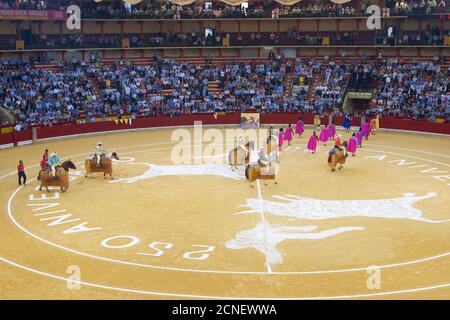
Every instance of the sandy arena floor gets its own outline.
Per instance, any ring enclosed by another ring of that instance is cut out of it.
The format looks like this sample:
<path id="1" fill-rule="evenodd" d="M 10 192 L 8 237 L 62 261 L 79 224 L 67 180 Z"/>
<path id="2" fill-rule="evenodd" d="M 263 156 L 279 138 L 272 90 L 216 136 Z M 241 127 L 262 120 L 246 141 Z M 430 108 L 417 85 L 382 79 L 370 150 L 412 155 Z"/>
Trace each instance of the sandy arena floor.
<path id="1" fill-rule="evenodd" d="M 305 152 L 306 143 L 312 131 L 309 127 L 301 139 L 296 136 L 292 145 L 282 152 L 278 185 L 259 183 L 252 189 L 242 176 L 242 168 L 237 174 L 222 164 L 174 165 L 171 160 L 173 129 L 148 130 L 69 139 L 0 150 L 0 226 L 0 299 L 88 299 L 203 298 L 325 298 L 450 299 L 450 136 L 380 131 L 359 149 L 355 158 L 349 157 L 344 169 L 331 173 L 326 162 L 327 147 L 320 146 L 317 155 Z M 38 164 L 45 147 L 77 163 L 77 170 L 71 172 L 72 181 L 67 193 L 38 191 L 36 178 Z M 121 160 L 114 163 L 114 180 L 106 180 L 100 175 L 84 178 L 84 156 L 91 152 L 97 141 L 102 141 L 109 151 L 116 150 Z M 29 184 L 18 189 L 15 169 L 19 159 L 24 160 Z M 229 150 L 222 149 L 216 155 L 216 160 Z M 69 280 L 81 280 L 80 287 Z M 341 132 L 346 139 L 350 134 Z"/>

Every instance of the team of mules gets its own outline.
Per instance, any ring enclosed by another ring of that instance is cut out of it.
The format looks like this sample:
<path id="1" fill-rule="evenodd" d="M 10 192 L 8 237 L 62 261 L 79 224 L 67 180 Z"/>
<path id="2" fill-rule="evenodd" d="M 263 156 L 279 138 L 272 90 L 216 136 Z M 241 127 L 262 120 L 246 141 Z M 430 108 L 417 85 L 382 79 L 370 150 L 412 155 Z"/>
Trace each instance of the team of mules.
<path id="1" fill-rule="evenodd" d="M 103 173 L 104 178 L 106 179 L 108 174 L 111 179 L 113 179 L 112 174 L 112 159 L 119 160 L 119 158 L 116 152 L 112 152 L 112 153 L 106 155 L 102 155 L 100 161 L 99 165 L 96 156 L 91 156 L 85 159 L 85 172 L 86 170 L 85 177 L 87 178 L 89 174 L 96 173 Z"/>
<path id="2" fill-rule="evenodd" d="M 337 166 L 339 170 L 342 169 L 346 159 L 347 155 L 346 148 L 347 146 L 347 142 L 344 142 L 343 145 L 344 149 L 337 151 L 333 154 L 328 156 L 328 164 L 330 167 L 332 172 L 334 172 Z"/>
<path id="3" fill-rule="evenodd" d="M 39 190 L 43 191 L 42 190 L 42 186 L 46 188 L 47 192 L 49 192 L 49 186 L 53 186 L 60 187 L 62 192 L 68 191 L 69 185 L 69 169 L 76 169 L 75 164 L 70 160 L 64 162 L 60 165 L 56 167 L 56 173 L 55 177 L 50 169 L 41 170 L 38 175 L 38 181 L 40 181 L 40 185 Z"/>

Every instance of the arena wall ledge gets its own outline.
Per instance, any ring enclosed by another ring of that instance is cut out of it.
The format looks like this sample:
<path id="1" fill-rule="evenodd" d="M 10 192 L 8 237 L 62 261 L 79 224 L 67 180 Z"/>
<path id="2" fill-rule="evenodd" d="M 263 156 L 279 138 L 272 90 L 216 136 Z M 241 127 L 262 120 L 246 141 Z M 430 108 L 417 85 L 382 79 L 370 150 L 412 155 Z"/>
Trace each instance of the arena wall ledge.
<path id="1" fill-rule="evenodd" d="M 233 113 L 215 116 L 209 112 L 208 114 L 200 114 L 173 116 L 165 116 L 138 118 L 126 123 L 113 121 L 95 122 L 79 124 L 71 124 L 73 123 L 55 125 L 51 127 L 37 127 L 37 140 L 49 139 L 59 137 L 63 137 L 127 130 L 165 127 L 188 126 L 192 126 L 195 121 L 201 121 L 203 125 L 238 125 L 240 122 L 240 113 Z M 380 119 L 380 129 L 387 129 L 442 134 L 450 135 L 450 123 L 437 123 L 424 120 L 417 120 L 387 117 L 384 117 Z M 260 124 L 286 124 L 290 123 L 295 124 L 301 115 L 305 124 L 309 125 L 313 124 L 313 119 L 314 115 L 310 114 L 288 113 L 274 113 L 272 114 L 261 114 Z M 32 129 L 22 131 L 5 133 L 0 134 L 0 148 L 32 143 Z M 358 118 L 352 118 L 351 126 L 359 126 L 361 120 Z M 340 126 L 344 117 L 334 117 L 335 124 Z M 328 116 L 322 118 L 322 123 L 328 123 Z"/>

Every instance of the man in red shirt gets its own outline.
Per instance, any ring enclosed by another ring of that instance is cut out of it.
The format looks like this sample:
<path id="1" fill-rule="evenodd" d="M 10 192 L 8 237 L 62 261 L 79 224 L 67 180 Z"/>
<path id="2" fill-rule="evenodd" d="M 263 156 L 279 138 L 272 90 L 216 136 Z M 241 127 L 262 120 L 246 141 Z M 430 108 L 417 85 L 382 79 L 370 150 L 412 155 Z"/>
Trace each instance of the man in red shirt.
<path id="1" fill-rule="evenodd" d="M 27 178 L 24 169 L 24 165 L 22 160 L 20 160 L 18 166 L 17 165 L 18 175 L 18 181 L 19 185 L 22 185 L 22 179 L 23 181 L 24 187 L 26 184 L 26 180 Z"/>
<path id="2" fill-rule="evenodd" d="M 47 161 L 48 157 L 47 160 L 44 154 L 42 161 L 41 159 L 40 164 L 41 171 L 42 170 L 46 170 L 48 167 Z"/>

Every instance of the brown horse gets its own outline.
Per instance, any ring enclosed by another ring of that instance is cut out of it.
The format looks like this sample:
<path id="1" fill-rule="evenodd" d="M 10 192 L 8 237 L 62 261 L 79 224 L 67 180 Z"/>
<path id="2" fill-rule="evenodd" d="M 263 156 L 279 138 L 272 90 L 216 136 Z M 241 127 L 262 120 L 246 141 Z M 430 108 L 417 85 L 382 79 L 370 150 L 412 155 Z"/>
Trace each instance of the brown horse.
<path id="1" fill-rule="evenodd" d="M 238 169 L 239 164 L 240 165 L 248 165 L 249 163 L 250 155 L 250 151 L 254 146 L 254 141 L 250 141 L 245 144 L 245 149 L 239 146 L 233 148 L 229 153 L 228 158 L 228 162 L 231 167 L 232 170 Z"/>
<path id="2" fill-rule="evenodd" d="M 337 165 L 339 170 L 343 168 L 343 164 L 344 165 L 346 160 L 347 154 L 346 150 L 339 150 L 341 151 L 337 151 L 333 154 L 328 156 L 328 163 L 330 167 L 332 172 L 334 172 Z M 348 147 L 347 146 L 347 142 L 344 142 L 343 145 L 344 148 Z"/>
<path id="3" fill-rule="evenodd" d="M 111 179 L 113 179 L 112 174 L 112 159 L 119 160 L 119 158 L 116 152 L 112 152 L 111 154 L 102 156 L 100 162 L 100 166 L 97 166 L 97 161 L 96 156 L 92 157 L 89 157 L 85 159 L 85 172 L 86 170 L 85 177 L 87 178 L 89 174 L 93 173 L 97 173 L 99 172 L 103 173 L 104 178 L 107 179 L 106 175 L 109 175 Z"/>
<path id="4" fill-rule="evenodd" d="M 245 170 L 245 177 L 249 182 L 251 187 L 253 188 L 252 184 L 256 179 L 265 180 L 273 180 L 276 185 L 277 183 L 276 178 L 278 174 L 279 166 L 280 160 L 279 162 L 278 152 L 274 150 L 269 157 L 270 161 L 268 166 L 264 166 L 257 164 L 248 165 Z M 267 183 L 264 184 L 267 186 Z"/>
<path id="5" fill-rule="evenodd" d="M 56 167 L 56 176 L 53 176 L 51 170 L 40 170 L 38 177 L 38 181 L 40 181 L 40 185 L 39 190 L 42 191 L 42 187 L 46 188 L 47 192 L 49 192 L 49 186 L 56 186 L 61 187 L 61 191 L 64 192 L 69 188 L 69 169 L 76 169 L 75 164 L 70 160 L 66 161 L 61 165 Z"/>

